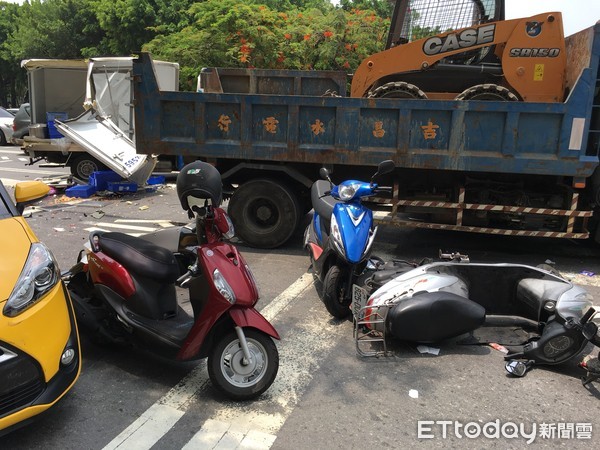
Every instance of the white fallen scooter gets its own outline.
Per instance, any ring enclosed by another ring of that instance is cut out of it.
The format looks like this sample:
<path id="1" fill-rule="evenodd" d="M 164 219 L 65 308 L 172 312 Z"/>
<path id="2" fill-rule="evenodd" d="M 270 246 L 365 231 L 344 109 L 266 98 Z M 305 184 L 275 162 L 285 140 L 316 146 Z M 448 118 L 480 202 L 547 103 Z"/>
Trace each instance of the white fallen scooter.
<path id="1" fill-rule="evenodd" d="M 355 328 L 354 334 L 358 353 L 364 356 L 387 354 L 386 339 L 392 339 L 420 343 L 434 343 L 458 336 L 484 326 L 518 326 L 531 329 L 534 333 L 524 344 L 510 348 L 506 358 L 506 370 L 513 375 L 523 376 L 533 364 L 557 364 L 568 360 L 582 352 L 588 342 L 600 347 L 597 325 L 592 321 L 595 311 L 590 294 L 581 287 L 573 284 L 548 265 L 537 267 L 519 264 L 499 264 L 471 263 L 466 255 L 440 253 L 440 261 L 422 265 L 395 276 L 371 293 L 363 287 L 354 285 L 352 306 Z M 375 342 L 382 343 L 383 351 L 372 349 Z"/>

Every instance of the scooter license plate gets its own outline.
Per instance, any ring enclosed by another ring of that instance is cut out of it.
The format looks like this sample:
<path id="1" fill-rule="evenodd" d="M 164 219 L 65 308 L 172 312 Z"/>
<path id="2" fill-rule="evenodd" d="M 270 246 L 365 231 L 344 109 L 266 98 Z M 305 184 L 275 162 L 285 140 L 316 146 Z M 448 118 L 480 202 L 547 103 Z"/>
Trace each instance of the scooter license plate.
<path id="1" fill-rule="evenodd" d="M 360 319 L 360 314 L 361 310 L 365 307 L 368 299 L 368 294 L 366 290 L 361 287 L 357 285 L 353 285 L 352 292 L 352 310 L 353 314 L 356 319 Z"/>

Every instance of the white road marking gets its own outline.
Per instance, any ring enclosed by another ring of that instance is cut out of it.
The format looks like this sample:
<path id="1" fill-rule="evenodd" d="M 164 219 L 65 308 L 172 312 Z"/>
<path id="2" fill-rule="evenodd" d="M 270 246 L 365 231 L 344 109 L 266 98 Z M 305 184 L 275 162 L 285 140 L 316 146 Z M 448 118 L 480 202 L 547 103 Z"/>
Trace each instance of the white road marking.
<path id="1" fill-rule="evenodd" d="M 3 156 L 1 157 L 0 158 L 3 160 L 8 160 L 9 162 L 10 158 L 9 157 Z"/>
<path id="2" fill-rule="evenodd" d="M 159 225 L 160 227 L 167 228 L 173 227 L 176 225 L 170 220 L 159 220 L 145 219 L 147 220 L 139 219 L 118 219 L 114 221 L 116 222 L 114 223 L 149 223 Z"/>
<path id="3" fill-rule="evenodd" d="M 37 169 L 32 168 L 26 169 L 3 167 L 2 170 L 4 172 L 10 172 L 21 173 L 32 174 L 36 175 L 37 174 L 60 175 L 60 173 L 56 171 L 53 171 Z"/>
<path id="4" fill-rule="evenodd" d="M 336 325 L 326 319 L 327 315 L 323 306 L 318 304 L 306 312 L 308 318 L 323 317 L 324 320 L 309 319 L 308 322 L 300 324 L 283 337 L 279 349 L 281 364 L 277 378 L 265 395 L 264 399 L 248 404 L 231 403 L 223 406 L 216 411 L 210 421 L 206 421 L 184 448 L 190 450 L 194 448 L 211 449 L 269 449 L 275 440 L 278 432 L 300 400 L 303 393 L 312 379 L 312 374 L 318 369 L 320 361 L 325 358 L 327 354 L 347 329 Z M 306 273 L 303 277 L 312 284 L 312 276 Z M 266 413 L 267 410 L 282 411 L 274 414 Z"/>
<path id="5" fill-rule="evenodd" d="M 152 227 L 148 227 L 132 225 L 122 224 L 116 223 L 98 222 L 94 223 L 90 222 L 81 222 L 87 224 L 92 224 L 96 227 L 111 228 L 117 228 L 127 230 L 145 232 L 147 233 L 156 231 L 159 229 Z M 86 228 L 85 231 L 92 231 Z"/>
<path id="6" fill-rule="evenodd" d="M 2 177 L 4 178 L 0 178 L 5 187 L 13 187 L 18 183 L 22 180 L 20 180 L 7 178 Z"/>
<path id="7" fill-rule="evenodd" d="M 218 410 L 213 418 L 206 421 L 184 448 L 197 448 L 210 449 L 225 448 L 254 448 L 267 449 L 271 447 L 279 430 L 298 402 L 301 395 L 311 379 L 320 359 L 334 344 L 343 327 L 337 327 L 326 321 L 311 320 L 299 325 L 286 336 L 282 336 L 282 340 L 278 346 L 281 364 L 276 380 L 262 398 L 250 404 L 230 403 Z M 208 383 L 205 364 L 201 363 L 195 368 L 176 386 L 160 399 L 139 418 L 107 445 L 105 449 L 123 448 L 140 450 L 151 448 L 181 417 L 194 397 L 198 396 Z M 312 275 L 304 274 L 260 312 L 271 322 L 294 301 L 312 287 L 313 281 Z M 275 406 L 284 412 L 273 414 L 263 412 L 265 406 Z M 309 311 L 308 317 L 319 317 L 324 311 Z"/>
<path id="8" fill-rule="evenodd" d="M 103 228 L 95 227 L 88 227 L 90 228 L 86 228 L 83 230 L 91 233 L 92 231 L 109 232 L 109 230 Z M 128 233 L 124 233 L 133 237 L 139 237 L 143 236 L 147 234 L 146 232 L 141 233 L 137 233 L 127 232 Z"/>

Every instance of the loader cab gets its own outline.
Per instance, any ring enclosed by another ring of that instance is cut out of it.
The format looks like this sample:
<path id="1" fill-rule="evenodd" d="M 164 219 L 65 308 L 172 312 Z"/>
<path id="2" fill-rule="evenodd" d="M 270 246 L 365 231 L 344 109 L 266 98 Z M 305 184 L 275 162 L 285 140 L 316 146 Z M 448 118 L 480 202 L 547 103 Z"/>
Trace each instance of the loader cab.
<path id="1" fill-rule="evenodd" d="M 505 19 L 504 6 L 504 0 L 461 0 L 444 2 L 428 0 L 397 0 L 394 9 L 385 49 L 420 39 L 463 28 L 471 27 L 486 23 L 494 22 Z"/>

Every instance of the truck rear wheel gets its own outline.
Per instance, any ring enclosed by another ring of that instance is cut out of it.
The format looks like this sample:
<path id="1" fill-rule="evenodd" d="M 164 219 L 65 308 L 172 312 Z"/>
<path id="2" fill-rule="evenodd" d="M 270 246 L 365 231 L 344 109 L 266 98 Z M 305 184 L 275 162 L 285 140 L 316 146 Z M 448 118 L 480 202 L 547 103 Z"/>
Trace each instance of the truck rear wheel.
<path id="1" fill-rule="evenodd" d="M 234 224 L 236 233 L 246 244 L 261 248 L 275 248 L 286 242 L 291 236 L 299 223 L 301 216 L 301 209 L 295 194 L 286 186 L 269 179 L 260 179 L 246 182 L 236 189 L 229 203 L 228 212 Z"/>
<path id="2" fill-rule="evenodd" d="M 87 154 L 81 154 L 83 155 L 78 155 L 72 158 L 69 165 L 72 175 L 84 181 L 87 181 L 92 173 L 97 171 L 106 170 L 106 166 L 99 162 L 98 160 Z"/>

